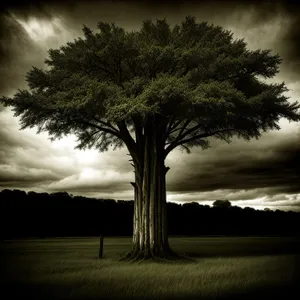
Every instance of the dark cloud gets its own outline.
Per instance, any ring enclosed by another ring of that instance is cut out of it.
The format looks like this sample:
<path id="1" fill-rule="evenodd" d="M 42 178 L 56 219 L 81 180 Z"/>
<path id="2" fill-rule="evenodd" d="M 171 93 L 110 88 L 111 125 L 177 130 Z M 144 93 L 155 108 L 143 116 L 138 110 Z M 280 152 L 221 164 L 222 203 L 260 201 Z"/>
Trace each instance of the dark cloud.
<path id="1" fill-rule="evenodd" d="M 15 83 L 20 83 L 24 76 L 24 71 L 22 67 L 24 63 L 22 59 L 22 51 L 29 51 L 34 49 L 30 44 L 30 42 L 25 33 L 23 28 L 8 14 L 2 14 L 0 17 L 0 66 L 1 64 L 0 73 L 1 80 L 0 83 L 0 94 L 5 95 L 9 93 L 12 89 L 16 88 Z M 22 70 L 20 73 L 20 69 Z"/>
<path id="2" fill-rule="evenodd" d="M 14 19 L 11 14 L 25 20 L 34 17 L 46 20 L 50 20 L 57 16 L 65 21 L 70 28 L 75 28 L 79 34 L 83 24 L 95 28 L 98 21 L 114 22 L 129 29 L 135 29 L 141 26 L 141 20 L 162 18 L 166 17 L 171 24 L 181 22 L 186 15 L 191 14 L 196 16 L 199 21 L 213 22 L 225 26 L 237 26 L 242 29 L 245 35 L 253 28 L 262 28 L 266 23 L 271 25 L 278 20 L 286 20 L 280 29 L 272 46 L 274 51 L 279 53 L 284 60 L 280 70 L 285 74 L 285 80 L 294 81 L 298 79 L 300 67 L 300 37 L 300 7 L 293 1 L 175 1 L 160 1 L 156 2 L 144 1 L 42 1 L 37 3 L 26 1 L 22 3 L 12 1 L 7 4 L 0 18 L 1 29 L 0 38 L 6 42 L 1 44 L 1 56 L 8 67 L 12 69 L 11 61 L 23 55 L 19 52 L 31 52 L 30 46 L 23 29 Z M 0 92 L 8 90 L 9 86 L 2 84 Z M 15 61 L 14 66 L 22 62 Z M 8 78 L 15 78 L 15 73 Z"/>
<path id="3" fill-rule="evenodd" d="M 25 1 L 8 1 L 10 2 L 3 5 L 2 4 L 1 10 L 3 14 L 7 13 L 11 11 L 12 11 L 19 16 L 27 20 L 32 16 L 39 17 L 46 19 L 50 19 L 51 17 L 51 8 L 49 7 L 50 1 L 46 2 L 43 3 L 43 1 L 34 3 L 35 2 Z"/>
<path id="4" fill-rule="evenodd" d="M 111 193 L 112 191 L 117 192 L 121 192 L 129 190 L 131 186 L 129 182 L 127 183 L 122 182 L 124 181 L 116 181 L 118 180 L 111 182 L 102 182 L 90 184 L 90 183 L 81 184 L 77 184 L 76 181 L 69 185 L 60 186 L 54 185 L 53 189 L 50 184 L 49 191 L 66 191 L 73 193 L 79 193 L 84 194 L 91 191 L 94 193 Z"/>
<path id="5" fill-rule="evenodd" d="M 168 184 L 168 190 L 172 192 L 193 192 L 200 191 L 205 192 L 220 189 L 243 190 L 264 189 L 268 189 L 268 194 L 281 193 L 291 194 L 300 193 L 299 177 L 300 173 L 300 136 L 296 134 L 285 140 L 278 138 L 272 143 L 270 142 L 265 144 L 261 141 L 253 141 L 249 143 L 236 140 L 231 144 L 215 144 L 212 148 L 203 151 L 197 150 L 193 153 L 189 155 L 182 155 L 182 162 L 176 165 L 169 171 L 171 178 Z M 181 174 L 180 177 L 174 175 Z"/>
<path id="6" fill-rule="evenodd" d="M 300 5 L 295 1 L 284 1 L 278 2 L 274 1 L 270 1 L 255 6 L 255 11 L 252 22 L 253 26 L 258 26 L 265 23 L 270 23 L 277 19 L 287 20 L 287 24 L 283 25 L 274 44 L 274 50 L 280 54 L 283 59 L 283 63 L 281 67 L 281 72 L 285 74 L 285 81 L 298 81 L 300 74 Z"/>
<path id="7" fill-rule="evenodd" d="M 37 145 L 30 139 L 26 139 L 26 136 L 22 136 L 22 134 L 19 135 L 21 136 L 12 135 L 11 132 L 12 128 L 12 124 L 1 120 L 0 141 L 0 150 L 5 151 L 6 153 L 6 149 L 10 149 L 21 148 L 25 149 L 28 148 L 35 148 Z M 7 151 L 7 155 L 11 155 L 11 151 Z M 0 159 L 4 159 L 2 156 Z M 13 126 L 15 123 L 14 121 Z"/>
<path id="8" fill-rule="evenodd" d="M 43 67 L 47 52 L 50 47 L 56 48 L 80 35 L 83 24 L 95 28 L 98 21 L 114 22 L 130 30 L 139 28 L 145 19 L 166 18 L 173 25 L 182 21 L 186 15 L 195 15 L 198 21 L 207 21 L 229 28 L 249 42 L 249 46 L 256 48 L 269 48 L 280 54 L 284 60 L 281 68 L 280 79 L 293 84 L 293 99 L 300 96 L 300 90 L 297 84 L 300 80 L 300 21 L 299 6 L 290 2 L 236 1 L 158 1 L 44 1 L 37 3 L 26 1 L 21 4 L 11 0 L 9 4 L 1 5 L 0 22 L 0 87 L 0 95 L 10 95 L 20 88 L 26 88 L 25 74 L 32 66 Z M 226 198 L 237 203 L 267 197 L 263 205 L 299 207 L 299 199 L 299 166 L 300 140 L 299 135 L 286 132 L 265 135 L 258 141 L 246 142 L 235 140 L 229 146 L 225 142 L 213 141 L 210 149 L 203 151 L 195 148 L 190 156 L 175 151 L 167 161 L 171 168 L 167 178 L 169 194 L 177 194 L 185 201 L 210 200 Z M 0 105 L 0 187 L 19 188 L 39 188 L 45 191 L 68 191 L 74 193 L 87 195 L 99 193 L 122 195 L 126 193 L 128 199 L 132 199 L 132 191 L 129 183 L 133 178 L 132 168 L 129 163 L 126 150 L 97 156 L 89 162 L 81 162 L 67 146 L 65 150 L 54 149 L 45 137 L 36 136 L 35 131 L 19 131 L 15 121 L 7 109 Z M 34 17 L 52 24 L 53 36 L 40 41 L 33 41 L 18 20 L 29 21 Z M 93 179 L 88 179 L 81 175 L 84 168 L 91 168 L 98 175 Z M 100 170 L 109 170 L 115 176 L 96 172 Z"/>
<path id="9" fill-rule="evenodd" d="M 45 172 L 34 175 L 28 169 L 26 170 L 21 170 L 21 174 L 15 174 L 17 173 L 10 174 L 7 172 L 0 173 L 0 187 L 7 188 L 23 188 L 30 187 L 42 184 L 48 184 L 60 178 L 54 175 L 56 174 L 49 174 L 49 172 L 45 170 Z"/>
<path id="10" fill-rule="evenodd" d="M 105 154 L 105 158 L 102 158 L 100 152 L 95 159 L 90 160 L 91 153 L 84 155 L 83 151 L 78 159 L 74 155 L 74 150 L 68 146 L 66 149 L 59 147 L 55 150 L 50 142 L 45 135 L 41 136 L 27 129 L 23 131 L 18 131 L 18 123 L 16 119 L 12 117 L 12 113 L 7 109 L 2 114 L 0 121 L 0 187 L 7 188 L 15 187 L 22 188 L 37 186 L 39 187 L 43 186 L 45 191 L 63 191 L 67 190 L 72 192 L 85 193 L 91 191 L 97 192 L 118 191 L 126 190 L 130 186 L 129 182 L 133 180 L 133 176 L 132 169 L 128 161 L 129 158 L 125 149 Z M 85 169 L 95 172 L 86 180 L 85 173 Z M 106 171 L 102 174 L 96 170 L 105 170 L 109 169 L 110 175 Z"/>

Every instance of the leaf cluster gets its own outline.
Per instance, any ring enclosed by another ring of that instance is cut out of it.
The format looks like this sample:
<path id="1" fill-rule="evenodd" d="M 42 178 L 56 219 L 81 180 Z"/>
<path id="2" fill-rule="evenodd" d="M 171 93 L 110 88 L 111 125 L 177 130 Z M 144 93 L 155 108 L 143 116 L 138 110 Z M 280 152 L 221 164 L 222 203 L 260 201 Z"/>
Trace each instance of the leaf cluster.
<path id="1" fill-rule="evenodd" d="M 47 131 L 54 139 L 70 133 L 77 135 L 79 148 L 96 147 L 102 151 L 107 150 L 110 145 L 121 147 L 123 143 L 132 148 L 138 139 L 142 140 L 149 119 L 158 120 L 162 126 L 158 126 L 162 140 L 166 147 L 166 154 L 178 146 L 183 146 L 188 151 L 191 146 L 208 147 L 207 137 L 212 135 L 228 141 L 234 135 L 247 139 L 260 136 L 261 132 L 273 129 L 279 129 L 278 120 L 283 117 L 291 121 L 300 121 L 298 102 L 289 103 L 283 93 L 287 91 L 285 84 L 267 84 L 262 78 L 271 78 L 278 73 L 281 60 L 278 54 L 273 55 L 270 50 L 249 51 L 243 39 L 234 39 L 232 32 L 206 22 L 197 23 L 194 17 L 188 16 L 182 23 L 171 28 L 166 20 L 145 21 L 139 31 L 128 32 L 112 23 L 98 22 L 97 33 L 83 25 L 83 36 L 57 49 L 50 49 L 46 60 L 47 70 L 34 67 L 26 74 L 29 90 L 19 90 L 12 98 L 2 97 L 0 102 L 13 107 L 16 116 L 20 116 L 22 128 L 37 126 L 39 131 Z M 136 140 L 130 135 L 134 131 Z"/>

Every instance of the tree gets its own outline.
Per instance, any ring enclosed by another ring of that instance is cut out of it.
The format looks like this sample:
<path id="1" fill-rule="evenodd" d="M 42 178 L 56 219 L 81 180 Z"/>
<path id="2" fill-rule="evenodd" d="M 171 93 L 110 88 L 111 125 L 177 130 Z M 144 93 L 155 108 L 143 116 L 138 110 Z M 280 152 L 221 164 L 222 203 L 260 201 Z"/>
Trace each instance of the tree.
<path id="1" fill-rule="evenodd" d="M 213 202 L 213 207 L 222 208 L 227 208 L 231 207 L 231 202 L 228 200 L 217 200 Z"/>
<path id="2" fill-rule="evenodd" d="M 272 129 L 279 129 L 278 122 L 281 117 L 294 121 L 300 120 L 297 110 L 299 106 L 297 102 L 290 104 L 282 93 L 288 90 L 284 84 L 267 84 L 262 78 L 272 78 L 278 71 L 281 60 L 278 54 L 272 55 L 270 50 L 249 51 L 242 39 L 234 40 L 232 32 L 205 22 L 197 23 L 194 17 L 188 16 L 182 23 L 171 28 L 166 20 L 144 21 L 140 31 L 127 32 L 113 23 L 98 22 L 99 31 L 95 33 L 87 27 L 83 26 L 84 37 L 76 39 L 57 49 L 49 49 L 49 57 L 44 61 L 49 67 L 45 70 L 34 67 L 26 74 L 29 90 L 19 90 L 12 98 L 2 97 L 1 101 L 7 106 L 12 106 L 16 116 L 20 116 L 22 129 L 37 126 L 38 132 L 47 131 L 53 139 L 69 134 L 75 134 L 78 139 L 77 149 L 95 148 L 105 152 L 111 145 L 115 148 L 126 146 L 132 159 L 135 174 L 134 191 L 134 221 L 133 246 L 129 258 L 170 257 L 173 253 L 169 246 L 167 233 L 166 200 L 166 174 L 170 168 L 165 165 L 165 159 L 170 152 L 179 146 L 189 152 L 191 147 L 198 146 L 204 149 L 209 147 L 208 137 L 213 137 L 229 142 L 231 137 L 236 136 L 244 139 L 259 138 L 262 132 Z"/>

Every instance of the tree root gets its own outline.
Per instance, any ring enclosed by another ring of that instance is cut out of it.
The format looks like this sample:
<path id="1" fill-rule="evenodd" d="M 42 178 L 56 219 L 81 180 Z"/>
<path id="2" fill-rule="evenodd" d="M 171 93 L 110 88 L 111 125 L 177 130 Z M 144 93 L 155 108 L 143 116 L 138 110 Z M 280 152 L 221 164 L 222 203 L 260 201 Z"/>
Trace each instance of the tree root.
<path id="1" fill-rule="evenodd" d="M 119 261 L 136 262 L 147 262 L 145 261 L 154 262 L 164 263 L 177 262 L 193 262 L 195 261 L 191 258 L 187 256 L 178 254 L 171 249 L 172 248 L 169 248 L 158 251 L 152 251 L 149 249 L 143 251 L 139 249 L 134 249 L 131 251 L 120 257 Z"/>

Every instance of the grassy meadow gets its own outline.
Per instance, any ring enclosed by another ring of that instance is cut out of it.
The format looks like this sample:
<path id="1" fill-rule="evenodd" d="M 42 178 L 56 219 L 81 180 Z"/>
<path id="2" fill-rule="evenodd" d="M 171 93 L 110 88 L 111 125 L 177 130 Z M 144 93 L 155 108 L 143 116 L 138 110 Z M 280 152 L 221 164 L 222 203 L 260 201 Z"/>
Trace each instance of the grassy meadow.
<path id="1" fill-rule="evenodd" d="M 300 258 L 300 238 L 257 237 L 170 237 L 170 243 L 173 249 L 179 253 L 193 257 L 191 261 L 163 263 L 145 262 L 135 263 L 118 261 L 118 255 L 130 250 L 131 244 L 131 237 L 104 237 L 104 256 L 102 260 L 97 259 L 99 246 L 99 238 L 94 238 L 66 238 L 11 240 L 1 241 L 1 271 L 2 275 L 0 297 L 2 299 L 86 299 L 224 299 L 300 299 L 300 278 L 299 274 Z"/>

